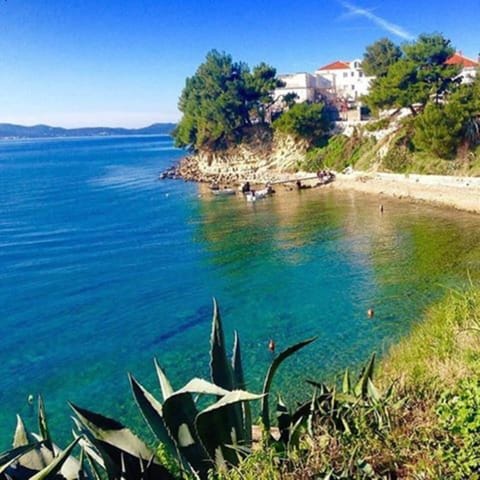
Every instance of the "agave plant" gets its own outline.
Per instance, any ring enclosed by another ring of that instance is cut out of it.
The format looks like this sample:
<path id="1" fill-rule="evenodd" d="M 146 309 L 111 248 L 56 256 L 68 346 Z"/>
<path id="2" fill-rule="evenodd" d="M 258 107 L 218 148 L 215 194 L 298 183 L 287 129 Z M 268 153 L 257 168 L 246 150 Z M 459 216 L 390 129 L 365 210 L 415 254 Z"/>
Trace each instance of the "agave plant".
<path id="1" fill-rule="evenodd" d="M 268 397 L 275 372 L 283 361 L 291 355 L 314 340 L 310 339 L 299 343 L 282 352 L 273 360 L 266 376 L 262 393 L 257 395 L 245 391 L 245 380 L 241 357 L 240 340 L 235 331 L 232 358 L 229 362 L 219 307 L 214 299 L 210 354 L 211 383 L 200 379 L 194 379 L 178 391 L 174 391 L 165 373 L 156 360 L 155 365 L 163 397 L 163 404 L 150 393 L 131 375 L 130 379 L 133 393 L 136 401 L 147 423 L 160 442 L 199 478 L 206 478 L 212 466 L 220 470 L 237 465 L 242 456 L 250 451 L 252 440 L 252 422 L 249 401 L 262 399 L 262 420 L 267 433 L 270 429 L 270 421 Z M 216 399 L 205 409 L 200 410 L 193 396 L 202 394 L 212 396 Z"/>
<path id="2" fill-rule="evenodd" d="M 43 401 L 39 400 L 38 417 L 39 435 L 29 434 L 19 416 L 13 449 L 0 455 L 0 480 L 42 480 L 56 478 L 70 480 L 92 479 L 127 480 L 170 480 L 189 473 L 202 480 L 207 479 L 211 469 L 224 470 L 239 463 L 240 459 L 252 450 L 252 417 L 249 401 L 261 400 L 262 421 L 267 442 L 273 442 L 270 430 L 269 394 L 275 373 L 283 361 L 315 339 L 309 339 L 292 346 L 279 354 L 272 362 L 265 378 L 262 394 L 246 392 L 239 337 L 235 331 L 231 360 L 229 359 L 218 305 L 214 299 L 210 352 L 210 381 L 194 378 L 179 390 L 175 390 L 156 359 L 154 363 L 164 401 L 158 400 L 130 374 L 129 378 L 134 398 L 147 424 L 168 456 L 177 462 L 176 474 L 163 464 L 151 448 L 120 422 L 71 403 L 76 427 L 73 441 L 63 452 L 53 443 L 49 433 Z M 304 411 L 300 409 L 294 415 L 277 417 L 284 439 L 292 440 L 296 426 L 304 417 Z M 70 455 L 76 445 L 80 446 L 81 454 L 78 460 Z"/>
<path id="3" fill-rule="evenodd" d="M 362 370 L 356 383 L 352 383 L 348 368 L 344 374 L 342 387 L 339 391 L 336 387 L 329 388 L 324 384 L 314 381 L 307 381 L 316 388 L 317 396 L 314 409 L 316 417 L 326 424 L 331 426 L 335 431 L 344 432 L 349 434 L 356 433 L 363 425 L 367 425 L 379 433 L 391 427 L 391 411 L 399 407 L 399 402 L 393 403 L 393 392 L 394 384 L 392 383 L 389 388 L 382 392 L 373 384 L 373 378 L 375 359 L 374 353 Z"/>

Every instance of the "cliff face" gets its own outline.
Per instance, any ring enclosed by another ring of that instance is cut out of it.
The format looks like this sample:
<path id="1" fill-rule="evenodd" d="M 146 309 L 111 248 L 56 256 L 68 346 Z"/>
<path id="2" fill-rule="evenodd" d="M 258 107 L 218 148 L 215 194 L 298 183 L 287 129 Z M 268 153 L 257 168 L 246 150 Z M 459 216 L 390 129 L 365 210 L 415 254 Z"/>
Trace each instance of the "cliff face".
<path id="1" fill-rule="evenodd" d="M 294 172 L 299 163 L 303 160 L 307 149 L 307 144 L 285 136 L 277 136 L 261 141 L 247 141 L 221 152 L 199 152 L 184 159 L 180 167 L 180 174 L 184 179 L 208 182 L 228 183 L 228 184 L 246 181 L 265 183 L 276 179 L 288 172 Z"/>

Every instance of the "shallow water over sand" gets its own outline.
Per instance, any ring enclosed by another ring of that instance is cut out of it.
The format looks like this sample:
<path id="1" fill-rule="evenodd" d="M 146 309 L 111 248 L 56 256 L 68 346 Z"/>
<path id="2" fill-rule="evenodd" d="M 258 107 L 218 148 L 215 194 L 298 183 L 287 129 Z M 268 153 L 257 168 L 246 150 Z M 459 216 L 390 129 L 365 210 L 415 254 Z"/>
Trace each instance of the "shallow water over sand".
<path id="1" fill-rule="evenodd" d="M 469 270 L 473 278 L 480 278 L 480 216 L 383 198 L 384 214 L 379 213 L 379 200 L 372 196 L 323 190 L 284 193 L 250 205 L 239 197 L 215 198 L 196 185 L 177 181 L 157 181 L 158 173 L 182 155 L 167 137 L 128 137 L 0 142 L 0 302 L 2 317 L 0 444 L 7 447 L 18 411 L 33 425 L 33 413 L 26 400 L 29 394 L 43 393 L 57 439 L 68 440 L 70 424 L 67 400 L 119 418 L 137 428 L 142 424 L 128 390 L 127 370 L 148 386 L 156 389 L 152 359 L 158 357 L 177 388 L 194 375 L 207 376 L 212 295 L 219 300 L 229 340 L 234 328 L 239 331 L 250 390 L 258 391 L 272 354 L 267 349 L 268 338 L 275 338 L 278 350 L 297 340 L 317 335 L 319 340 L 289 361 L 276 380 L 278 385 L 298 397 L 298 378 L 328 379 L 346 366 L 359 365 L 375 350 L 380 353 L 404 333 L 447 288 L 464 285 Z M 365 310 L 374 306 L 375 318 L 368 321 Z"/>

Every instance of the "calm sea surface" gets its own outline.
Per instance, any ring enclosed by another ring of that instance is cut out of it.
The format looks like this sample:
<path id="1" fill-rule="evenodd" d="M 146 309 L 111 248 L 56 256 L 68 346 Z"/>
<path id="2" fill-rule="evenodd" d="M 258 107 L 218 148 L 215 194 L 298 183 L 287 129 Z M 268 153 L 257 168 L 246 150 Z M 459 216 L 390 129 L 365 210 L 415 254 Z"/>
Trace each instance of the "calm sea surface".
<path id="1" fill-rule="evenodd" d="M 148 387 L 157 390 L 152 359 L 157 356 L 177 388 L 193 376 L 207 376 L 212 295 L 219 300 L 229 340 L 234 329 L 239 329 L 250 390 L 258 391 L 271 357 L 267 347 L 268 338 L 274 338 L 279 348 L 317 334 L 319 340 L 287 363 L 276 382 L 294 398 L 308 395 L 308 387 L 301 388 L 300 378 L 330 379 L 346 366 L 358 366 L 373 350 L 381 353 L 420 319 L 426 308 L 449 288 L 464 285 L 469 270 L 473 278 L 480 278 L 480 216 L 428 206 L 383 199 L 385 214 L 379 214 L 379 200 L 366 195 L 319 190 L 285 193 L 251 205 L 239 197 L 216 199 L 194 184 L 177 181 L 157 181 L 158 173 L 183 155 L 173 147 L 169 137 L 143 137 L 71 139 L 0 142 L 0 322 L 1 328 L 0 371 L 0 448 L 9 446 L 18 412 L 30 425 L 34 424 L 33 410 L 26 401 L 29 394 L 43 393 L 56 438 L 62 443 L 70 438 L 69 401 L 123 420 L 138 430 L 142 422 L 130 394 L 126 372 L 131 372 Z M 367 320 L 365 311 L 372 305 L 376 311 L 374 320 Z"/>

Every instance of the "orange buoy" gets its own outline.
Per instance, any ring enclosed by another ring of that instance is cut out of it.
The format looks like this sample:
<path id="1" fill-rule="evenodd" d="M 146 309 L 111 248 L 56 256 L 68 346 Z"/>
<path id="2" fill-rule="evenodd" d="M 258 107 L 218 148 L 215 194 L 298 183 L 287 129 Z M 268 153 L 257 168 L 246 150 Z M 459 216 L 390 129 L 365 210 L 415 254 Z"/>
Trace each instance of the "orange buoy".
<path id="1" fill-rule="evenodd" d="M 273 353 L 275 351 L 275 347 L 276 347 L 275 343 L 273 339 L 270 339 L 268 345 L 268 349 Z"/>

